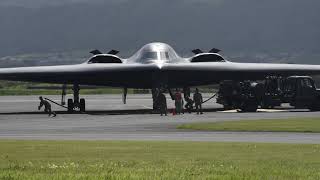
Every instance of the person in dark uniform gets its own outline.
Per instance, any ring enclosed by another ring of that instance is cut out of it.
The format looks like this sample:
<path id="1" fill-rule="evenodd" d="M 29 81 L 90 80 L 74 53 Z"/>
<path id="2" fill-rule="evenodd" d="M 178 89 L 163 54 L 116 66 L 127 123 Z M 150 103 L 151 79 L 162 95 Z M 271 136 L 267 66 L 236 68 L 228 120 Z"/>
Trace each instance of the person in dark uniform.
<path id="1" fill-rule="evenodd" d="M 195 104 L 197 114 L 203 114 L 202 110 L 202 106 L 203 100 L 202 95 L 199 91 L 197 87 L 193 97 Z"/>
<path id="2" fill-rule="evenodd" d="M 56 117 L 56 114 L 53 110 L 52 112 L 51 105 L 47 100 L 44 100 L 42 96 L 39 97 L 40 101 L 40 106 L 39 104 L 38 109 L 39 111 L 42 107 L 43 105 L 44 107 L 44 112 L 48 113 L 49 116 L 53 115 L 53 117 Z"/>
<path id="3" fill-rule="evenodd" d="M 166 117 L 167 115 L 167 104 L 165 95 L 163 93 L 159 93 L 158 98 L 158 103 L 157 101 L 159 108 L 159 110 L 162 117 L 164 113 Z"/>
<path id="4" fill-rule="evenodd" d="M 186 110 L 190 113 L 192 112 L 193 106 L 194 101 L 187 95 L 185 101 L 186 99 L 186 105 L 185 106 Z"/>
<path id="5" fill-rule="evenodd" d="M 184 103 L 183 101 L 181 92 L 178 90 L 175 95 L 175 100 L 176 114 L 179 114 L 179 116 L 182 112 L 183 114 L 183 103 Z"/>

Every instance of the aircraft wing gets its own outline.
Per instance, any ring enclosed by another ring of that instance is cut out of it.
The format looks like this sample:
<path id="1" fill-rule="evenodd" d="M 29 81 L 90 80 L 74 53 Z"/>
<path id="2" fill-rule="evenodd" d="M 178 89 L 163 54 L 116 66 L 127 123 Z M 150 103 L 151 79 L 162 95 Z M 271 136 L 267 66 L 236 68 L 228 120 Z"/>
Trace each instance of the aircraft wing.
<path id="1" fill-rule="evenodd" d="M 3 80 L 21 81 L 34 82 L 52 83 L 65 84 L 72 84 L 76 83 L 84 85 L 99 85 L 108 86 L 123 87 L 146 86 L 152 82 L 147 78 L 151 71 L 153 71 L 156 67 L 149 65 L 145 65 L 141 66 L 137 64 L 102 64 L 104 63 L 91 64 L 83 63 L 85 64 L 72 65 L 50 66 L 25 67 L 13 68 L 0 68 L 0 79 Z"/>
<path id="2" fill-rule="evenodd" d="M 175 84 L 179 84 L 179 86 L 194 86 L 212 84 L 218 83 L 223 80 L 263 80 L 267 76 L 282 76 L 305 75 L 320 75 L 320 65 L 310 65 L 288 64 L 277 64 L 255 63 L 243 63 L 221 62 L 203 62 L 199 63 L 169 64 L 162 68 L 169 72 L 169 78 L 170 86 L 174 86 Z"/>
<path id="3" fill-rule="evenodd" d="M 279 76 L 302 75 L 316 75 L 320 74 L 320 65 L 307 65 L 285 64 L 271 64 L 249 63 L 215 62 L 202 62 L 200 63 L 167 63 L 160 66 L 153 64 L 112 64 L 107 63 L 87 64 L 55 66 L 22 67 L 20 68 L 4 68 L 0 69 L 0 79 L 5 80 L 22 81 L 67 84 L 96 85 L 133 88 L 152 88 L 154 84 L 165 84 L 172 88 L 177 87 L 183 87 L 205 85 L 218 83 L 223 80 L 256 80 L 263 79 L 267 76 L 274 75 Z"/>

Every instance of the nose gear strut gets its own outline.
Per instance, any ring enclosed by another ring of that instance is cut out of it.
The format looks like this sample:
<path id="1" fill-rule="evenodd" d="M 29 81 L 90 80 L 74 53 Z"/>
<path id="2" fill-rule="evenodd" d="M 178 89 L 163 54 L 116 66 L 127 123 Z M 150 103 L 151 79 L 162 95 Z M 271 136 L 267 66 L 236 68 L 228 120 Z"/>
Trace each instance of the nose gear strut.
<path id="1" fill-rule="evenodd" d="M 80 99 L 79 97 L 79 93 L 80 89 L 79 84 L 74 84 L 72 89 L 73 91 L 73 99 L 68 99 L 68 105 L 67 103 L 68 107 L 67 105 L 68 109 L 68 112 L 72 113 L 72 112 L 76 110 L 80 110 L 81 112 L 85 112 L 86 109 L 85 104 L 85 99 L 83 98 Z"/>

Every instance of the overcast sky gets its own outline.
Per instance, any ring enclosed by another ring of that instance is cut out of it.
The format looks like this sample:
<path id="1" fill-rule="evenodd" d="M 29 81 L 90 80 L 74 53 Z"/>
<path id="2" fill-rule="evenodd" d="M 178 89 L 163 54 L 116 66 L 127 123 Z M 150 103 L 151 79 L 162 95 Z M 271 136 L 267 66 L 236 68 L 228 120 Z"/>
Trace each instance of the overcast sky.
<path id="1" fill-rule="evenodd" d="M 118 49 L 122 51 L 132 51 L 149 42 L 158 41 L 169 43 L 179 51 L 186 51 L 196 48 L 210 49 L 214 47 L 231 52 L 305 52 L 320 53 L 320 0 L 314 0 L 197 0 L 112 0 L 106 1 L 96 0 L 0 0 L 0 56 L 37 52 L 80 50 L 97 48 L 102 49 Z"/>

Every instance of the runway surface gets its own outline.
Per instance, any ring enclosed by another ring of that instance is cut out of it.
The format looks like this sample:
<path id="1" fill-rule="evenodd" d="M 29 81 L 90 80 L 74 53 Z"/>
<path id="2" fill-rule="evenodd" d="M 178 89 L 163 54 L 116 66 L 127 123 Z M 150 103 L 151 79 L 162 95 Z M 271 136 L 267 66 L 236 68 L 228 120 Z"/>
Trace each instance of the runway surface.
<path id="1" fill-rule="evenodd" d="M 151 99 L 150 95 L 129 95 L 127 104 L 123 105 L 121 99 L 121 95 L 105 95 L 101 96 L 95 95 L 93 96 L 85 96 L 87 103 L 87 107 L 88 113 L 82 114 L 71 114 L 61 113 L 65 110 L 57 106 L 53 105 L 53 109 L 60 112 L 56 118 L 51 118 L 37 110 L 39 103 L 38 96 L 8 96 L 0 97 L 0 139 L 30 139 L 53 140 L 149 140 L 172 141 L 208 141 L 231 142 L 261 142 L 284 143 L 309 143 L 316 144 L 320 143 L 320 134 L 316 133 L 286 133 L 264 132 L 207 132 L 184 130 L 179 130 L 175 127 L 180 124 L 194 122 L 211 122 L 250 119 L 265 119 L 295 117 L 320 117 L 320 112 L 315 112 L 288 110 L 281 110 L 273 112 L 243 113 L 217 111 L 222 107 L 213 101 L 204 105 L 204 108 L 216 109 L 216 112 L 207 112 L 203 115 L 190 114 L 178 115 L 174 116 L 170 114 L 166 117 L 162 117 L 156 114 L 141 114 L 152 107 Z M 59 101 L 59 96 L 45 96 L 55 100 Z M 173 102 L 168 99 L 169 107 L 173 108 Z"/>

